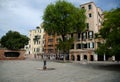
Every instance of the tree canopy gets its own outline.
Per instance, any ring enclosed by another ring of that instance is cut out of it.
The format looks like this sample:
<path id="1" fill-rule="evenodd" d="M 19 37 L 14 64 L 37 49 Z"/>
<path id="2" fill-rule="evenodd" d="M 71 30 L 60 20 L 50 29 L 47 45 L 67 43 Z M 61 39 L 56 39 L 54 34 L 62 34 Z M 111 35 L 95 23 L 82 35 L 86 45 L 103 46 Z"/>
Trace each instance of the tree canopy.
<path id="1" fill-rule="evenodd" d="M 9 31 L 5 34 L 7 35 L 4 35 L 1 39 L 1 43 L 2 47 L 4 47 L 8 49 L 14 50 L 18 50 L 19 49 L 24 48 L 24 46 L 28 44 L 28 40 L 29 40 L 27 36 L 23 35 L 22 36 L 19 32 L 13 31 Z"/>
<path id="2" fill-rule="evenodd" d="M 54 4 L 49 4 L 46 9 L 44 13 L 43 20 L 44 20 L 43 22 L 43 26 L 46 32 L 50 34 L 50 33 L 54 34 L 63 35 L 63 36 L 69 33 L 71 33 L 77 31 L 82 31 L 80 30 L 84 29 L 85 25 L 85 10 L 74 7 L 75 6 L 70 3 L 63 0 L 60 0 L 58 1 Z"/>
<path id="3" fill-rule="evenodd" d="M 43 18 L 44 22 L 43 20 L 43 27 L 48 34 L 58 35 L 61 36 L 61 39 L 58 46 L 59 48 L 60 49 L 66 52 L 65 50 L 69 50 L 64 48 L 67 48 L 65 47 L 66 45 L 68 49 L 69 48 L 71 47 L 67 46 L 69 44 L 70 46 L 70 43 L 73 43 L 68 41 L 73 41 L 73 40 L 69 38 L 71 40 L 65 39 L 68 37 L 65 37 L 69 34 L 77 32 L 81 32 L 85 27 L 85 18 L 86 18 L 85 14 L 85 10 L 83 9 L 77 8 L 72 4 L 64 0 L 59 0 L 54 4 L 52 4 L 52 3 L 47 6 L 44 13 Z"/>
<path id="4" fill-rule="evenodd" d="M 108 12 L 105 12 L 104 15 L 105 15 L 104 18 L 105 16 L 104 20 L 103 27 L 100 31 L 100 34 L 104 40 L 105 40 L 103 44 L 102 43 L 98 49 L 97 48 L 97 53 L 101 54 L 106 53 L 108 55 L 112 55 L 110 56 L 115 55 L 120 55 L 120 18 L 119 20 L 120 16 L 120 8 L 115 8 L 117 9 L 113 9 Z"/>

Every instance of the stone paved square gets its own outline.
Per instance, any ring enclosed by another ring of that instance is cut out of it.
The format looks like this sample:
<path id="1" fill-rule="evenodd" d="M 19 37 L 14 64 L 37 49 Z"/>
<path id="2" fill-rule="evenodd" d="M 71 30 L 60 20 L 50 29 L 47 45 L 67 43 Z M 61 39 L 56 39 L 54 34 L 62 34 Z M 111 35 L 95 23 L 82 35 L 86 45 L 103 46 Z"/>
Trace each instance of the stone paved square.
<path id="1" fill-rule="evenodd" d="M 2 61 L 1 59 L 0 64 L 0 82 L 120 82 L 120 68 L 119 64 L 117 68 L 114 68 L 116 65 L 109 64 L 112 66 L 107 66 L 107 64 L 100 64 L 92 63 L 88 64 L 74 63 L 64 63 L 54 62 L 48 61 L 47 63 L 47 67 L 50 68 L 55 68 L 55 70 L 47 70 L 45 71 L 37 69 L 43 67 L 43 62 L 39 60 L 21 60 L 23 61 L 18 60 L 14 60 Z"/>

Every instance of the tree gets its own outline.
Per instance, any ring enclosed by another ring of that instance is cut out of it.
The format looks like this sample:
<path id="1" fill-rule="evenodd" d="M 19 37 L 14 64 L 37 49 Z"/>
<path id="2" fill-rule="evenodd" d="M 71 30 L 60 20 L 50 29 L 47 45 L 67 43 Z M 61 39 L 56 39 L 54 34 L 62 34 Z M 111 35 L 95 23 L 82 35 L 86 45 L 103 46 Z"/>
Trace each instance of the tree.
<path id="1" fill-rule="evenodd" d="M 101 46 L 97 49 L 97 53 L 100 54 L 100 52 L 105 53 L 108 55 L 112 55 L 110 56 L 116 55 L 116 56 L 120 55 L 120 36 L 119 38 L 120 32 L 120 18 L 119 20 L 120 16 L 120 8 L 118 8 L 116 9 L 110 10 L 109 12 L 105 12 L 104 14 L 105 16 L 104 20 L 103 27 L 100 31 L 100 33 L 101 37 L 105 40 L 103 44 L 101 44 Z"/>
<path id="2" fill-rule="evenodd" d="M 75 6 L 70 3 L 65 1 L 66 0 L 60 0 L 58 1 L 54 4 L 49 4 L 46 9 L 43 16 L 43 27 L 48 34 L 58 35 L 62 37 L 61 38 L 59 45 L 58 45 L 60 49 L 64 52 L 68 52 L 67 51 L 65 51 L 69 49 L 65 49 L 69 41 L 66 36 L 69 34 L 77 32 L 81 32 L 85 27 L 85 18 L 86 18 L 85 14 L 85 10 L 83 9 L 76 8 Z M 63 44 L 67 44 L 63 46 L 62 46 Z"/>
<path id="3" fill-rule="evenodd" d="M 28 44 L 28 40 L 29 40 L 27 36 L 23 35 L 22 36 L 19 32 L 13 31 L 9 31 L 5 34 L 7 35 L 4 35 L 1 39 L 1 43 L 2 47 L 4 47 L 8 49 L 14 50 L 18 50 L 19 49 L 24 48 L 24 46 Z"/>

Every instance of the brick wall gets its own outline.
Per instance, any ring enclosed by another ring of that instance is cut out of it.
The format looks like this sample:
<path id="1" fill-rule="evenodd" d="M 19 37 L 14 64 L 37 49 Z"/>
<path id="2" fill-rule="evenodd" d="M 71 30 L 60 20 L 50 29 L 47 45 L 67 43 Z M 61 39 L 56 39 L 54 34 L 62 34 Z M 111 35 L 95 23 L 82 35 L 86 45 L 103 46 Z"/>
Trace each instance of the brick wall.
<path id="1" fill-rule="evenodd" d="M 21 60 L 25 59 L 25 50 L 10 50 L 4 49 L 0 49 L 0 60 Z M 5 57 L 5 53 L 4 55 L 5 52 L 18 52 L 20 55 L 17 57 Z"/>

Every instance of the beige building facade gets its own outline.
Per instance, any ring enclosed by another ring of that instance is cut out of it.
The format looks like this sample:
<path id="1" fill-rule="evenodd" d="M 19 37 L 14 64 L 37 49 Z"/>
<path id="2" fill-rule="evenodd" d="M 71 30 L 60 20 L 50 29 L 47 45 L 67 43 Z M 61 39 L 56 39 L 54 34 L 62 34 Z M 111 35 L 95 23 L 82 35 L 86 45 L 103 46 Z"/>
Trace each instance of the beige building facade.
<path id="1" fill-rule="evenodd" d="M 29 40 L 30 38 L 28 48 L 29 48 L 28 53 L 28 55 L 29 53 L 32 58 L 36 58 L 41 57 L 41 56 L 44 52 L 44 28 L 43 30 L 42 26 L 38 26 L 40 27 L 36 27 L 36 29 L 32 30 L 29 31 Z"/>
<path id="2" fill-rule="evenodd" d="M 94 2 L 91 2 L 87 3 L 80 5 L 80 7 L 85 9 L 86 10 L 86 14 L 85 12 L 87 18 L 86 19 L 86 29 L 85 31 L 81 33 L 77 33 L 72 36 L 76 38 L 75 39 L 73 46 L 72 44 L 72 49 L 70 50 L 69 59 L 72 61 L 80 61 L 84 60 L 93 61 L 98 61 L 99 59 L 98 60 L 98 56 L 95 52 L 95 49 L 97 49 L 98 44 L 100 40 L 97 40 L 96 42 L 95 37 L 95 33 L 98 33 L 103 21 L 102 22 L 103 17 L 102 10 L 96 6 Z"/>

